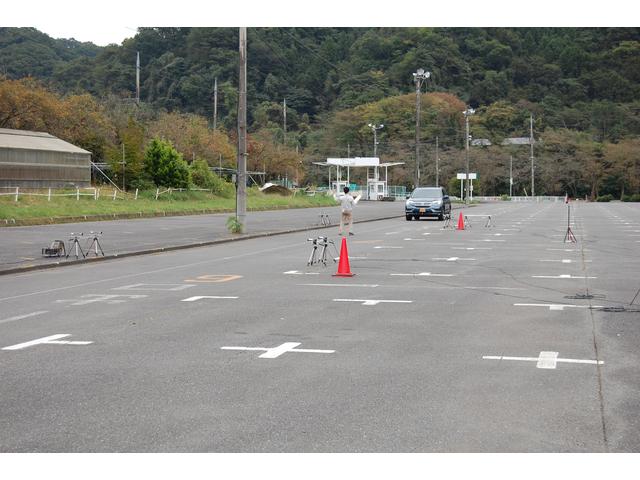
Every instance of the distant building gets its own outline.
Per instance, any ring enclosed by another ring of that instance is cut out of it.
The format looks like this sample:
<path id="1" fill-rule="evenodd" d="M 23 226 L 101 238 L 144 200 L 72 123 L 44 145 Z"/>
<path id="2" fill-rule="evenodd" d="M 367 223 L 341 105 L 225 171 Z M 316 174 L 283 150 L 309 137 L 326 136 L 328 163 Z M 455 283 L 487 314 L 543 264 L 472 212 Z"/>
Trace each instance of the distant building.
<path id="1" fill-rule="evenodd" d="M 47 133 L 7 129 L 0 129 L 0 187 L 50 188 L 75 187 L 91 187 L 91 152 L 87 151 L 62 140 Z"/>
<path id="2" fill-rule="evenodd" d="M 504 146 L 511 145 L 530 145 L 531 141 L 530 137 L 516 137 L 512 138 L 505 138 L 501 144 Z M 534 142 L 532 143 L 535 143 L 535 139 Z"/>

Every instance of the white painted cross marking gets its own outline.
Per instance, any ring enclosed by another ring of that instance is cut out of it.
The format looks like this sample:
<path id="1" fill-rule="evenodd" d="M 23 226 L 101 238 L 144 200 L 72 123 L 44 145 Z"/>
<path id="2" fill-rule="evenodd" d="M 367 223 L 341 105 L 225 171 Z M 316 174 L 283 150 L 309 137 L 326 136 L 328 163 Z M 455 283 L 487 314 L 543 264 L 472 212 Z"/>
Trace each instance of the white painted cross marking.
<path id="1" fill-rule="evenodd" d="M 449 277 L 456 276 L 453 274 L 438 274 L 427 272 L 423 272 L 419 273 L 400 273 L 402 274 L 395 273 L 389 274 L 392 276 L 413 276 L 411 277 L 420 276 L 424 276 L 445 277 Z"/>
<path id="2" fill-rule="evenodd" d="M 373 306 L 377 305 L 381 303 L 412 303 L 412 301 L 400 300 L 385 300 L 363 299 L 333 299 L 334 302 L 356 302 L 361 303 L 366 306 Z"/>
<path id="3" fill-rule="evenodd" d="M 100 302 L 110 304 L 117 304 L 126 302 L 129 299 L 135 299 L 146 298 L 148 295 L 129 295 L 115 294 L 111 295 L 105 294 L 90 294 L 86 295 L 82 295 L 80 299 L 56 300 L 57 303 L 69 303 L 75 306 L 80 306 Z"/>
<path id="4" fill-rule="evenodd" d="M 536 362 L 536 367 L 542 369 L 556 369 L 557 364 L 558 362 L 569 363 L 594 364 L 603 365 L 605 361 L 586 360 L 563 358 L 558 358 L 558 352 L 542 351 L 538 357 L 521 357 L 499 356 L 483 356 L 482 359 L 493 360 L 501 360 L 524 361 Z"/>
<path id="5" fill-rule="evenodd" d="M 547 307 L 551 310 L 556 310 L 561 311 L 567 308 L 603 308 L 603 306 L 576 305 L 564 304 L 523 304 L 517 303 L 513 306 L 536 307 Z"/>
<path id="6" fill-rule="evenodd" d="M 87 345 L 93 343 L 92 341 L 64 341 L 59 339 L 71 336 L 71 334 L 58 334 L 15 345 L 2 348 L 2 350 L 18 350 L 41 344 L 71 345 Z"/>
<path id="7" fill-rule="evenodd" d="M 253 347 L 239 347 L 233 346 L 220 348 L 224 350 L 259 351 L 263 351 L 266 352 L 262 354 L 257 358 L 263 358 L 274 359 L 288 352 L 309 353 L 335 353 L 335 350 L 300 349 L 295 349 L 302 343 L 294 342 L 287 342 L 273 348 Z"/>
<path id="8" fill-rule="evenodd" d="M 296 270 L 292 270 L 290 271 L 282 272 L 286 275 L 319 275 L 319 272 L 301 272 Z"/>
<path id="9" fill-rule="evenodd" d="M 49 312 L 47 311 L 37 311 L 31 313 L 17 316 L 11 317 L 1 320 L 0 319 L 0 324 L 16 321 L 31 317 L 40 315 Z"/>
<path id="10" fill-rule="evenodd" d="M 234 296 L 195 296 L 180 300 L 183 302 L 194 302 L 203 299 L 237 299 L 240 297 Z"/>
<path id="11" fill-rule="evenodd" d="M 598 277 L 590 276 L 574 276 L 567 274 L 560 274 L 562 275 L 552 276 L 532 276 L 532 278 L 538 278 L 557 279 L 595 279 Z"/>

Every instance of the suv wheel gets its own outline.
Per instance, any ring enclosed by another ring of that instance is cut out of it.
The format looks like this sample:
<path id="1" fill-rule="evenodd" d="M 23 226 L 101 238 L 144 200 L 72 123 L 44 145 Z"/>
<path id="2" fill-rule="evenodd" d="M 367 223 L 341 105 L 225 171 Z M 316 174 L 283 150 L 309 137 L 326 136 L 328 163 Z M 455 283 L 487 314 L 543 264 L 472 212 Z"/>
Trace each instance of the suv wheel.
<path id="1" fill-rule="evenodd" d="M 413 217 L 410 215 L 406 215 L 406 219 L 407 221 L 411 221 Z"/>

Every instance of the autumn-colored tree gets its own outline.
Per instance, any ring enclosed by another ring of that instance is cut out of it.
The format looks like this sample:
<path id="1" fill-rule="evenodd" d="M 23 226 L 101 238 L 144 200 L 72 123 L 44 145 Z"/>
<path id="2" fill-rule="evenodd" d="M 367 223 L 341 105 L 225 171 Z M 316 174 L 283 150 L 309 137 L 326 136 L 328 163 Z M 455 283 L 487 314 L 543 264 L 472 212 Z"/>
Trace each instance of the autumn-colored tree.
<path id="1" fill-rule="evenodd" d="M 212 166 L 218 166 L 221 160 L 223 165 L 228 167 L 236 163 L 236 150 L 225 133 L 219 129 L 214 132 L 208 128 L 206 118 L 197 115 L 174 113 L 161 114 L 149 127 L 147 133 L 148 137 L 163 138 L 171 142 L 189 163 L 195 158 L 205 159 Z"/>
<path id="2" fill-rule="evenodd" d="M 0 128 L 6 128 L 48 132 L 56 135 L 62 116 L 63 105 L 58 96 L 48 91 L 36 80 L 32 78 L 25 78 L 18 80 L 11 80 L 0 77 Z"/>

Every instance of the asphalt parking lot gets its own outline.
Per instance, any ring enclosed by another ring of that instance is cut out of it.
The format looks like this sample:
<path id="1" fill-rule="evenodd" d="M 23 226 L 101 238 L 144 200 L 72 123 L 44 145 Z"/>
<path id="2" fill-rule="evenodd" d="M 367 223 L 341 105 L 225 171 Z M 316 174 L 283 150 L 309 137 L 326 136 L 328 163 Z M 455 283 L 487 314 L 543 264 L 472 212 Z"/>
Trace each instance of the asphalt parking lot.
<path id="1" fill-rule="evenodd" d="M 0 277 L 0 452 L 638 452 L 640 443 L 638 366 L 640 362 L 640 209 L 636 204 L 573 204 L 571 228 L 578 243 L 563 242 L 567 229 L 567 205 L 555 203 L 485 203 L 466 212 L 472 225 L 463 231 L 447 229 L 438 221 L 407 221 L 402 217 L 360 224 L 348 242 L 351 278 L 335 277 L 337 263 L 307 266 L 311 237 L 328 234 L 339 248 L 337 229 L 310 231 Z"/>

